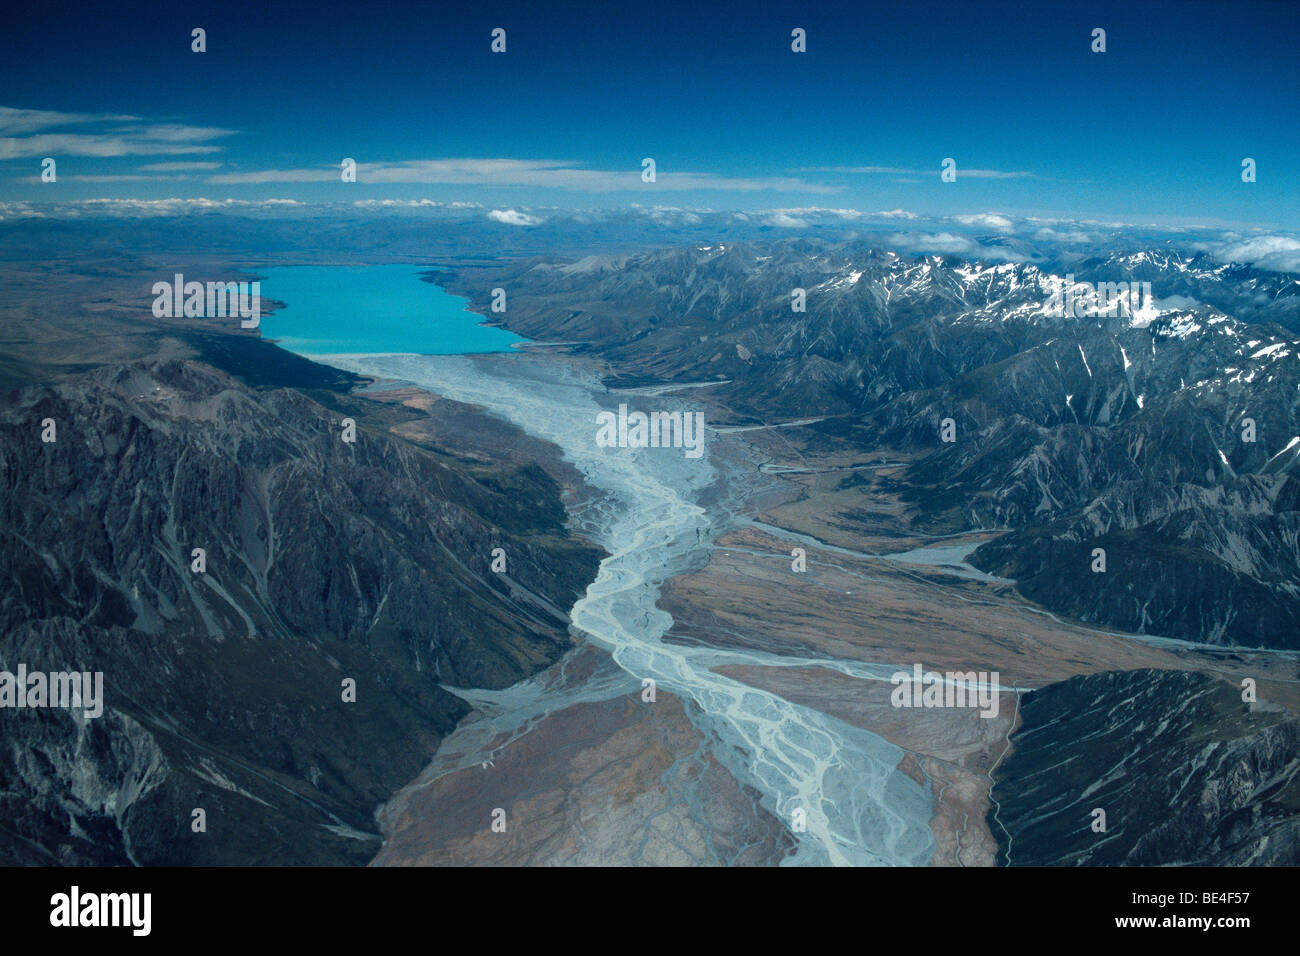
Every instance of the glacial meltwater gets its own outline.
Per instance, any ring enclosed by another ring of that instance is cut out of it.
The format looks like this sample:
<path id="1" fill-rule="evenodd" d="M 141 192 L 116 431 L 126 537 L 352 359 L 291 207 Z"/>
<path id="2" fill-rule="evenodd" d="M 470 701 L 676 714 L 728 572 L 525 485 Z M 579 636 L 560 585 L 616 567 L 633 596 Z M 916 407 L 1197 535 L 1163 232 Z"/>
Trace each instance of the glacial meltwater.
<path id="1" fill-rule="evenodd" d="M 429 267 L 402 264 L 355 266 L 281 266 L 258 269 L 262 297 L 286 304 L 262 319 L 262 334 L 288 350 L 310 357 L 349 353 L 481 354 L 507 352 L 526 339 L 506 330 L 482 324 L 485 318 L 467 310 L 466 301 L 421 278 Z"/>
<path id="2" fill-rule="evenodd" d="M 637 682 L 647 677 L 692 705 L 692 718 L 706 736 L 716 736 L 715 755 L 733 774 L 762 794 L 761 803 L 794 832 L 797 848 L 789 863 L 925 865 L 934 852 L 929 790 L 897 769 L 905 751 L 872 733 L 715 672 L 724 665 L 804 666 L 815 663 L 858 676 L 888 680 L 889 670 L 855 662 L 794 659 L 756 650 L 721 649 L 664 642 L 673 618 L 656 606 L 663 581 L 705 565 L 716 537 L 754 517 L 743 510 L 743 483 L 759 479 L 757 465 L 749 473 L 708 453 L 709 442 L 731 440 L 709 430 L 704 457 L 689 458 L 675 448 L 599 447 L 596 414 L 628 399 L 608 393 L 593 375 L 559 358 L 532 354 L 477 358 L 461 355 L 399 354 L 387 319 L 374 324 L 385 331 L 379 339 L 348 350 L 286 340 L 281 344 L 306 356 L 333 352 L 329 364 L 364 375 L 407 382 L 461 402 L 474 404 L 559 447 L 597 493 L 573 515 L 575 529 L 607 550 L 596 579 L 571 609 L 571 623 Z M 698 407 L 679 394 L 655 396 L 654 409 L 692 411 Z M 267 282 L 263 294 L 290 299 L 284 288 Z M 405 351 L 422 350 L 423 330 L 407 341 Z M 792 823 L 799 815 L 807 820 L 801 833 Z M 531 703 L 528 721 L 545 700 Z"/>

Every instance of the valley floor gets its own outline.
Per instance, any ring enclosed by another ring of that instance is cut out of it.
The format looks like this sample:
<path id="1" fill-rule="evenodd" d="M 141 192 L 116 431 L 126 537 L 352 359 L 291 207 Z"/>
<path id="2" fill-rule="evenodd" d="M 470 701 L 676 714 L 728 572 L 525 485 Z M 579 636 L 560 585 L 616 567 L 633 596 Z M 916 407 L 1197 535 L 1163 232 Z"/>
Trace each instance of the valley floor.
<path id="1" fill-rule="evenodd" d="M 713 502 L 731 529 L 713 541 L 705 566 L 669 579 L 657 604 L 673 617 L 663 642 L 717 651 L 716 673 L 878 736 L 901 750 L 898 770 L 923 787 L 933 803 L 929 825 L 935 842 L 930 865 L 993 866 L 998 846 L 986 820 L 994 770 L 1006 757 L 1018 718 L 1019 693 L 1080 674 L 1146 668 L 1198 670 L 1237 685 L 1245 676 L 1258 680 L 1260 697 L 1300 713 L 1295 655 L 1195 646 L 1103 631 L 1071 623 L 1026 602 L 1008 582 L 977 571 L 960 559 L 991 533 L 935 536 L 909 531 L 907 510 L 897 498 L 870 485 L 844 492 L 842 478 L 898 466 L 811 452 L 799 440 L 797 425 L 778 434 L 761 430 L 725 436 L 710 450 L 749 475 L 730 474 L 731 486 L 753 486 L 743 505 Z M 712 735 L 694 702 L 660 689 L 655 707 L 640 702 L 638 682 L 593 645 L 585 644 L 541 677 L 500 697 L 464 692 L 479 709 L 445 744 L 428 770 L 384 809 L 380 822 L 388 840 L 375 865 L 429 864 L 775 863 L 788 858 L 793 841 L 770 804 L 716 759 L 729 746 Z M 996 716 L 984 717 L 974 708 L 899 709 L 891 704 L 889 674 L 918 663 L 928 670 L 997 672 L 1002 691 Z M 486 826 L 488 806 L 507 808 L 519 823 L 496 835 Z M 805 549 L 807 571 L 792 571 L 791 549 Z M 428 404 L 418 390 L 401 394 L 409 404 Z"/>

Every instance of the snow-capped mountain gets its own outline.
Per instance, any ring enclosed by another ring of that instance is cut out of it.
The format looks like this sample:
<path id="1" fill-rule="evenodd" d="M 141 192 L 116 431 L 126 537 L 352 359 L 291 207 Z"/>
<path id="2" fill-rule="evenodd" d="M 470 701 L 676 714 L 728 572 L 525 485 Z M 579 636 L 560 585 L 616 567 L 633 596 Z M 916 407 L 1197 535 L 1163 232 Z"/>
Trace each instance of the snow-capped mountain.
<path id="1" fill-rule="evenodd" d="M 1142 250 L 1052 266 L 905 254 L 869 245 L 800 240 L 776 243 L 704 244 L 631 255 L 603 255 L 574 260 L 544 259 L 458 272 L 449 284 L 487 311 L 488 289 L 507 288 L 511 302 L 503 324 L 530 337 L 577 343 L 611 363 L 617 383 L 724 381 L 709 392 L 739 419 L 758 422 L 826 415 L 813 429 L 827 442 L 922 453 L 897 490 L 915 507 L 917 524 L 937 530 L 986 528 L 1012 531 L 974 554 L 975 564 L 1018 580 L 1025 594 L 1078 618 L 1128 629 L 1214 642 L 1300 647 L 1300 337 L 1278 322 L 1300 328 L 1300 279 L 1216 262 L 1204 253 Z M 1111 559 L 1106 573 L 1090 572 L 1088 556 L 1101 546 Z M 940 422 L 951 418 L 958 440 L 940 441 Z"/>

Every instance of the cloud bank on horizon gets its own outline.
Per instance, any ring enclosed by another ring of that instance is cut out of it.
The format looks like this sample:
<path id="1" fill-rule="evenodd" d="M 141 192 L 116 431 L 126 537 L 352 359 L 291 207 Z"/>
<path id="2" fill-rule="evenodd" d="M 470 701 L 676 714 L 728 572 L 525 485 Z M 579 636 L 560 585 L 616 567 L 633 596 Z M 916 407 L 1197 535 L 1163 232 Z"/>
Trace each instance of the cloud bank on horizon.
<path id="1" fill-rule="evenodd" d="M 1300 273 L 1300 235 L 1258 228 L 1245 230 L 1207 226 L 1010 216 L 997 213 L 935 217 L 900 209 L 869 211 L 811 206 L 747 211 L 640 205 L 614 208 L 508 207 L 469 201 L 442 202 L 430 199 L 369 199 L 322 203 L 280 197 L 255 200 L 170 197 L 156 200 L 100 198 L 49 203 L 0 200 L 0 225 L 73 220 L 141 220 L 222 215 L 269 219 L 309 218 L 362 223 L 380 217 L 394 221 L 426 221 L 458 229 L 499 226 L 535 231 L 543 226 L 558 243 L 622 235 L 627 243 L 677 241 L 774 239 L 808 237 L 865 242 L 910 255 L 952 255 L 985 262 L 1037 262 L 1049 257 L 1103 255 L 1118 248 L 1140 247 L 1207 254 L 1218 262 L 1244 264 L 1275 272 Z"/>

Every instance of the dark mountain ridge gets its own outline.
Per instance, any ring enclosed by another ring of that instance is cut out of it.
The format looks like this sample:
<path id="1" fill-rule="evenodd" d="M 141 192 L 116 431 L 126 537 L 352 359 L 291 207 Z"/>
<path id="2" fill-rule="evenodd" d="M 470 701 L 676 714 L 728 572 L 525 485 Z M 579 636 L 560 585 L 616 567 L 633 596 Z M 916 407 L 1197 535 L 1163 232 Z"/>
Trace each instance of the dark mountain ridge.
<path id="1" fill-rule="evenodd" d="M 467 708 L 439 684 L 503 687 L 554 661 L 568 645 L 566 610 L 594 575 L 600 553 L 567 535 L 555 481 L 538 468 L 462 464 L 359 422 L 355 444 L 342 441 L 341 416 L 292 389 L 253 390 L 207 365 L 179 360 L 116 366 L 9 394 L 0 412 L 0 483 L 4 488 L 0 560 L 8 571 L 0 605 L 0 669 L 103 671 L 107 710 L 95 720 L 57 709 L 0 710 L 5 742 L 0 751 L 0 858 L 11 863 L 364 863 L 377 851 L 373 808 L 416 774 Z M 507 552 L 507 573 L 489 571 L 493 547 Z M 41 421 L 56 421 L 57 442 L 41 443 Z M 196 807 L 206 811 L 206 833 L 190 828 Z M 205 549 L 206 571 L 192 570 L 193 548 Z M 355 703 L 343 702 L 343 679 L 356 681 Z"/>
<path id="2" fill-rule="evenodd" d="M 999 863 L 1026 866 L 1071 865 L 1190 866 L 1300 865 L 1300 721 L 1276 707 L 1244 703 L 1239 689 L 1203 674 L 1179 671 L 1137 670 L 1076 677 L 1024 695 L 1021 726 L 1010 738 L 1015 748 L 994 773 L 993 802 L 987 823 L 999 845 Z"/>

